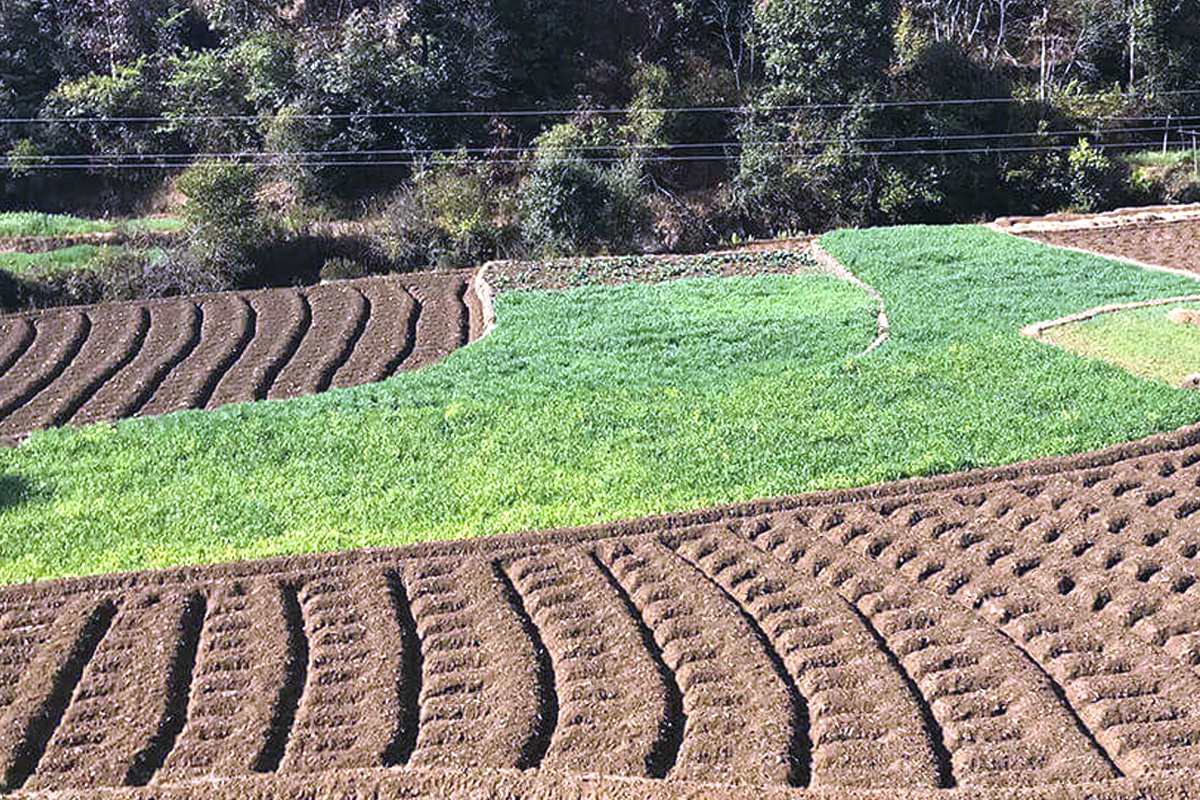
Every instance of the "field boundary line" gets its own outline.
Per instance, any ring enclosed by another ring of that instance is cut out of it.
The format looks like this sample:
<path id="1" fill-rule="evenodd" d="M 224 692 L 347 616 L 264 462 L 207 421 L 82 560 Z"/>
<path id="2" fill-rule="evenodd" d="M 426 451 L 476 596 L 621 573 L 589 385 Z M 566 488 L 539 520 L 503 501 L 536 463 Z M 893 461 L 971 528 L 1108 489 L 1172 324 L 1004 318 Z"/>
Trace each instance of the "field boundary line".
<path id="1" fill-rule="evenodd" d="M 886 342 L 889 337 L 890 322 L 886 310 L 886 303 L 882 294 L 874 287 L 862 281 L 823 248 L 815 238 L 810 245 L 810 253 L 817 262 L 834 276 L 850 283 L 863 291 L 876 302 L 877 318 L 877 335 L 873 342 L 863 351 L 857 354 L 855 358 L 866 356 Z"/>
<path id="2" fill-rule="evenodd" d="M 1052 347 L 1060 346 L 1044 337 L 1045 332 L 1053 328 L 1084 321 L 1105 314 L 1130 309 L 1187 302 L 1200 302 L 1200 295 L 1185 295 L 1123 303 L 1102 305 L 1057 318 L 1029 323 L 1020 329 L 1021 334 Z M 1061 250 L 1105 259 L 1141 269 L 1169 274 L 1200 283 L 1200 275 L 1196 272 L 1142 261 L 1130 258 L 1082 248 L 1045 242 L 1003 229 L 990 222 L 985 227 L 993 231 L 1027 242 L 1033 242 Z"/>
<path id="3" fill-rule="evenodd" d="M 480 266 L 473 274 L 469 282 L 469 290 L 474 292 L 480 303 L 482 316 L 480 333 L 475 342 L 485 337 L 496 327 L 496 319 L 494 301 L 496 293 L 487 279 L 487 272 L 492 263 L 489 261 Z"/>
<path id="4" fill-rule="evenodd" d="M 1058 318 L 1028 324 L 1020 329 L 1021 334 L 1053 346 L 1059 346 L 1043 337 L 1044 333 L 1050 329 L 1088 320 L 1106 314 L 1132 309 L 1159 306 L 1187 302 L 1200 302 L 1200 294 L 1189 295 L 1099 306 L 1084 311 Z"/>

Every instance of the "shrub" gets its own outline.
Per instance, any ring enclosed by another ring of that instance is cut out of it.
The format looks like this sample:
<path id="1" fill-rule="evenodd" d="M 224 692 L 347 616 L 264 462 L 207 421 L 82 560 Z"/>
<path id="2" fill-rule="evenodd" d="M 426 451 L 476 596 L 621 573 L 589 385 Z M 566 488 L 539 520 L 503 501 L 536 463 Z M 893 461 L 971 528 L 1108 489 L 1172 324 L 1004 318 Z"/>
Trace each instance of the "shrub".
<path id="1" fill-rule="evenodd" d="M 216 269 L 227 271 L 230 279 L 247 270 L 248 253 L 262 238 L 265 229 L 255 199 L 259 181 L 251 167 L 233 162 L 203 161 L 192 166 L 179 177 L 177 187 L 188 199 L 183 213 L 192 256 Z"/>
<path id="2" fill-rule="evenodd" d="M 533 165 L 521 188 L 522 230 L 529 245 L 538 253 L 547 255 L 591 253 L 599 251 L 628 252 L 638 250 L 648 229 L 649 213 L 641 188 L 640 162 L 630 157 L 612 162 L 623 153 L 613 131 L 603 120 L 578 119 L 551 128 L 537 139 Z"/>
<path id="3" fill-rule="evenodd" d="M 385 227 L 384 244 L 387 253 L 400 269 L 411 269 L 430 264 L 448 267 L 468 266 L 498 257 L 510 257 L 519 246 L 514 192 L 512 187 L 495 178 L 487 164 L 468 160 L 464 153 L 453 159 L 441 157 L 415 174 L 413 181 L 386 204 L 382 214 Z"/>
<path id="4" fill-rule="evenodd" d="M 1067 159 L 1069 187 L 1072 205 L 1081 211 L 1091 212 L 1114 207 L 1126 196 L 1125 187 L 1127 172 L 1121 165 L 1111 160 L 1101 152 L 1091 147 L 1086 139 L 1080 139 L 1078 143 L 1069 153 Z"/>

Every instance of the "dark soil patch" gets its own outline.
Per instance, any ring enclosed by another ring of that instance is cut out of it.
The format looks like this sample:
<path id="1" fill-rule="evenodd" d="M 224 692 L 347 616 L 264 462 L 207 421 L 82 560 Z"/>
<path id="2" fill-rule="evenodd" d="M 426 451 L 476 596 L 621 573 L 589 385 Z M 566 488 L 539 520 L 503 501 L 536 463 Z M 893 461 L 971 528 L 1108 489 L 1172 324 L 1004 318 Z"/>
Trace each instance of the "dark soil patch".
<path id="1" fill-rule="evenodd" d="M 16 439 L 43 427 L 161 414 L 189 408 L 215 408 L 228 403 L 293 396 L 384 379 L 397 371 L 432 364 L 483 331 L 470 310 L 482 307 L 471 287 L 471 272 L 462 271 L 381 277 L 335 282 L 315 287 L 234 292 L 51 310 L 0 318 L 0 438 Z"/>
<path id="2" fill-rule="evenodd" d="M 1053 245 L 1071 247 L 1133 260 L 1143 263 L 1169 267 L 1200 273 L 1200 218 L 1179 221 L 1073 230 L 1031 232 L 1022 234 L 1026 237 Z"/>
<path id="3" fill-rule="evenodd" d="M 897 798 L 990 798 L 1041 797 L 1183 797 L 1200 775 L 1195 719 L 1200 718 L 1200 531 L 1200 428 L 1189 428 L 1095 453 L 948 476 L 786 498 L 584 528 L 406 547 L 57 581 L 0 589 L 0 762 L 10 791 L 86 789 L 105 797 L 389 797 L 558 796 L 580 790 L 587 797 L 785 797 L 798 786 L 828 798 L 850 798 L 869 788 Z"/>

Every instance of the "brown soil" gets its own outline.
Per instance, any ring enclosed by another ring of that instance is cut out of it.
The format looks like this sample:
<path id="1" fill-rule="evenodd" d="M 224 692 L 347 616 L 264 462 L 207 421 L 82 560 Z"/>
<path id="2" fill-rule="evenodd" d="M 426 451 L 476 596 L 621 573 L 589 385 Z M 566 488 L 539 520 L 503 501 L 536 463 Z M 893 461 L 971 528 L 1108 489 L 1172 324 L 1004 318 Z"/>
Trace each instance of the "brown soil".
<path id="1" fill-rule="evenodd" d="M 1025 237 L 1057 246 L 1064 246 L 1118 257 L 1142 263 L 1200 273 L 1200 219 L 1184 219 L 1177 221 L 1053 231 L 1034 231 L 1023 233 Z"/>
<path id="2" fill-rule="evenodd" d="M 290 397 L 381 380 L 402 369 L 412 369 L 435 362 L 483 331 L 469 271 L 379 277 L 332 283 L 305 289 L 274 289 L 71 308 L 0 317 L 0 442 L 11 442 L 43 427 L 162 414 L 189 408 L 214 408 L 233 402 Z"/>
<path id="3" fill-rule="evenodd" d="M 0 589 L 0 776 L 13 797 L 272 797 L 782 798 L 801 787 L 814 797 L 965 798 L 1184 798 L 1200 778 L 1200 426 L 1094 453 L 962 474 L 793 497 L 599 526 L 397 548 L 57 581 Z"/>

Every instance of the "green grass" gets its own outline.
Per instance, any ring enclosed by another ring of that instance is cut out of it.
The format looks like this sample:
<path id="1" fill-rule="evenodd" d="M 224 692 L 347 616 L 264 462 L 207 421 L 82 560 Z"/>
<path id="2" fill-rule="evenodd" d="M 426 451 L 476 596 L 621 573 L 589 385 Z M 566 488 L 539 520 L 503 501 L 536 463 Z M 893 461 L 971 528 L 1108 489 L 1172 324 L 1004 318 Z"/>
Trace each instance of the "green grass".
<path id="1" fill-rule="evenodd" d="M 37 236 L 44 237 L 118 231 L 129 232 L 154 231 L 174 231 L 182 228 L 182 221 L 176 218 L 145 218 L 125 220 L 101 220 L 36 212 L 2 212 L 0 216 L 0 236 Z"/>
<path id="2" fill-rule="evenodd" d="M 1020 326 L 1105 303 L 1194 292 L 1192 282 L 973 228 L 903 228 L 829 234 L 824 245 L 887 298 L 893 338 L 870 356 L 853 358 L 874 336 L 873 307 L 860 292 L 827 278 L 779 276 L 500 296 L 497 331 L 437 366 L 374 385 L 314 397 L 36 435 L 18 449 L 0 453 L 0 581 L 39 577 L 483 534 L 603 520 L 1085 450 L 1185 424 L 1200 418 L 1200 398 L 1019 336 Z"/>
<path id="3" fill-rule="evenodd" d="M 39 253 L 0 253 L 0 269 L 15 274 L 23 274 L 37 266 L 50 271 L 81 266 L 92 260 L 101 252 L 101 248 L 91 245 L 80 245 Z"/>
<path id="4" fill-rule="evenodd" d="M 1177 308 L 1200 310 L 1200 304 L 1185 303 L 1151 307 L 1128 309 L 1099 315 L 1089 320 L 1051 328 L 1044 335 L 1059 346 L 1086 357 L 1107 361 L 1142 377 L 1178 386 L 1186 376 L 1200 372 L 1200 326 L 1174 323 L 1167 320 L 1168 311 Z"/>
<path id="5" fill-rule="evenodd" d="M 1168 150 L 1164 152 L 1160 150 L 1149 150 L 1131 153 L 1124 156 L 1125 160 L 1133 166 L 1152 167 L 1167 167 L 1193 163 L 1194 153 L 1190 150 Z"/>

